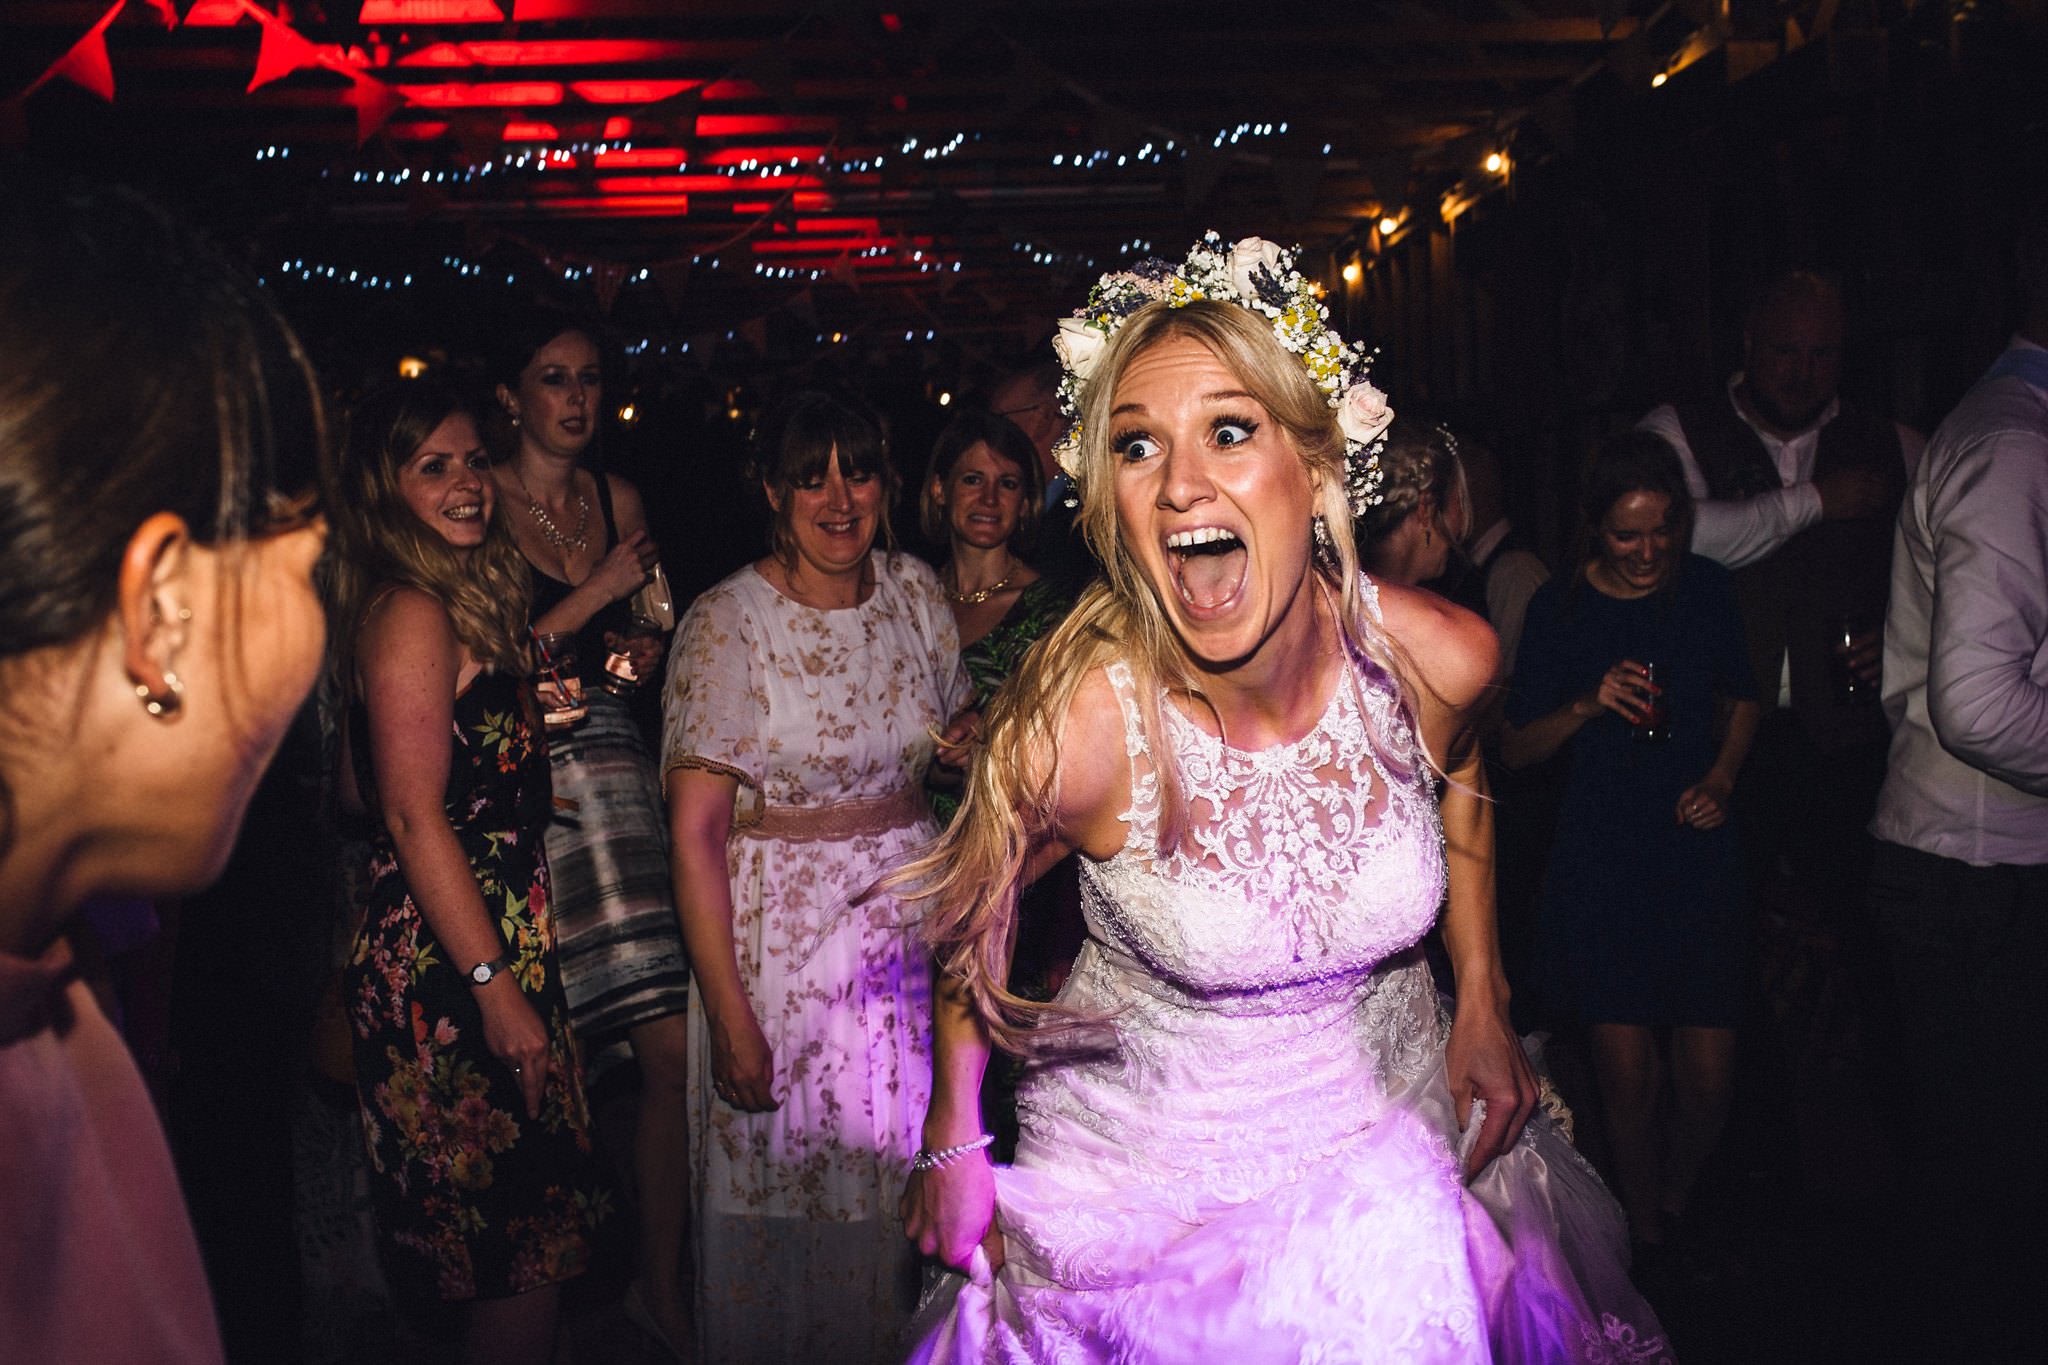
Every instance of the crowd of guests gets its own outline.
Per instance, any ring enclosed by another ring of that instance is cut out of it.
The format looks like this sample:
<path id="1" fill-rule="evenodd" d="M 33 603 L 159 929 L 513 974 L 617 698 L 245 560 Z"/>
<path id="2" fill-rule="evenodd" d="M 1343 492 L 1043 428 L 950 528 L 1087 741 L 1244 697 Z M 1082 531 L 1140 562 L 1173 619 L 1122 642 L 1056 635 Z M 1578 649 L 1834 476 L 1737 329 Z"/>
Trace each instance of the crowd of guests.
<path id="1" fill-rule="evenodd" d="M 685 604 L 671 601 L 639 490 L 602 466 L 603 339 L 589 320 L 538 309 L 502 334 L 486 391 L 413 379 L 331 406 L 287 325 L 229 264 L 136 198 L 64 189 L 10 218 L 0 314 L 6 637 L 0 804 L 0 1203 L 22 1235 L 0 1257 L 0 1332 L 29 1359 L 217 1362 L 224 1350 L 150 1102 L 66 932 L 88 900 L 187 893 L 219 873 L 258 775 L 301 713 L 340 834 L 345 951 L 335 966 L 380 1261 L 396 1300 L 448 1304 L 449 1355 L 504 1364 L 555 1359 L 565 1287 L 628 1241 L 623 1312 L 676 1360 L 932 1360 L 1309 1355 L 1372 1324 L 1437 1358 L 1604 1359 L 1666 1348 L 1626 1273 L 1695 1252 L 1693 1191 L 1729 1117 L 1759 899 L 1817 885 L 1858 925 L 1876 861 L 1880 928 L 1924 983 L 1897 995 L 1916 1125 L 1908 1164 L 1918 1253 L 2002 1329 L 1999 1246 L 1954 1200 L 1969 1178 L 1940 1121 L 1981 1038 L 1929 1020 L 1972 994 L 1986 1030 L 2023 1028 L 2021 968 L 2040 959 L 2048 790 L 2042 576 L 2048 267 L 2014 348 L 1932 444 L 1840 401 L 1841 292 L 1822 276 L 1789 274 L 1761 292 L 1725 395 L 1659 409 L 1590 450 L 1556 576 L 1504 516 L 1504 456 L 1450 424 L 1378 417 L 1361 368 L 1334 406 L 1258 308 L 1287 281 L 1285 256 L 1248 238 L 1199 302 L 1132 299 L 1091 360 L 1024 367 L 944 427 L 909 489 L 886 421 L 850 392 L 792 390 L 753 423 L 744 478 L 769 527 L 765 553 Z M 1509 1023 L 1509 988 L 1587 1043 L 1615 1208 Z M 605 1158 L 586 1083 L 596 1058 L 631 1055 L 638 1088 L 624 1171 Z M 1334 1247 L 1368 1248 L 1369 1284 L 1333 1287 L 1318 1266 Z M 1961 896 L 1985 922 L 1941 939 L 1925 905 Z M 891 514 L 909 501 L 935 563 L 900 548 Z M 98 384 L 90 402 L 23 388 L 20 375 Z M 156 370 L 102 356 L 114 332 Z"/>

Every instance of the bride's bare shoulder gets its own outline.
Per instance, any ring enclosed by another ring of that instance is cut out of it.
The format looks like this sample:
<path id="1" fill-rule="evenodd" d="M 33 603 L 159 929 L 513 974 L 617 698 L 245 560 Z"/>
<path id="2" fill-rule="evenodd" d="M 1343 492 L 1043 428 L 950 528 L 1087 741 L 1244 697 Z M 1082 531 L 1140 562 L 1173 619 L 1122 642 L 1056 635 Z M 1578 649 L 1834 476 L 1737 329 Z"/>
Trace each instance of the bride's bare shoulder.
<path id="1" fill-rule="evenodd" d="M 1091 667 L 1078 684 L 1057 732 L 1057 823 L 1065 841 L 1098 858 L 1110 856 L 1123 842 L 1122 818 L 1130 802 L 1130 761 L 1126 746 L 1123 708 L 1103 666 Z"/>

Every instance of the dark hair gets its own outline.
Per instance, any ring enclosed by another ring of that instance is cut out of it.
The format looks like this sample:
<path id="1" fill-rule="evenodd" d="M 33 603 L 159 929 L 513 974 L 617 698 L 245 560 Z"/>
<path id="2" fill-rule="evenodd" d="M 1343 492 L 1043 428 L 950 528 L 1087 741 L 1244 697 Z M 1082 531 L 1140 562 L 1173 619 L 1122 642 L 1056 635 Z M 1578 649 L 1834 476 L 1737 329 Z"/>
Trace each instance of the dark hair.
<path id="1" fill-rule="evenodd" d="M 0 658 L 81 638 L 114 609 L 121 558 L 136 527 L 157 511 L 176 512 L 201 544 L 217 544 L 259 535 L 276 520 L 287 497 L 310 488 L 324 429 L 319 392 L 309 362 L 288 325 L 253 283 L 209 244 L 133 192 L 10 175 L 0 222 Z"/>
<path id="2" fill-rule="evenodd" d="M 597 321 L 572 311 L 551 306 L 538 306 L 505 316 L 494 337 L 487 360 L 491 382 L 517 391 L 521 376 L 536 354 L 551 341 L 565 333 L 579 332 L 589 337 L 602 353 L 605 335 Z"/>
<path id="3" fill-rule="evenodd" d="M 888 551 L 897 549 L 889 514 L 901 481 L 889 457 L 880 422 L 864 403 L 852 396 L 808 388 L 784 396 L 768 408 L 749 436 L 743 473 L 754 486 L 781 491 L 822 480 L 836 451 L 843 474 L 866 474 L 881 480 L 883 493 L 878 539 Z M 770 538 L 773 555 L 787 564 L 793 553 L 786 510 L 772 515 Z"/>
<path id="4" fill-rule="evenodd" d="M 1010 539 L 1010 549 L 1023 554 L 1034 541 L 1043 501 L 1043 476 L 1038 454 L 1029 437 L 1013 422 L 986 410 L 968 409 L 956 416 L 942 431 L 935 441 L 919 496 L 920 525 L 926 537 L 941 544 L 949 541 L 949 529 L 944 512 L 931 492 L 933 483 L 947 480 L 961 457 L 976 444 L 986 444 L 999 458 L 1017 467 L 1023 484 L 1023 504 L 1019 522 Z"/>
<path id="5" fill-rule="evenodd" d="M 506 315 L 490 346 L 487 360 L 489 381 L 517 394 L 524 373 L 541 349 L 562 335 L 573 332 L 587 336 L 603 358 L 606 337 L 597 322 L 581 314 L 553 306 L 537 306 Z M 499 403 L 492 402 L 483 415 L 487 420 L 481 429 L 496 459 L 507 459 L 518 452 L 517 429 Z M 592 413 L 592 437 L 579 462 L 590 468 L 601 469 L 601 439 L 604 427 L 600 413 Z"/>
<path id="6" fill-rule="evenodd" d="M 270 301 L 211 245 L 134 192 L 12 171 L 0 178 L 0 311 L 0 660 L 11 660 L 86 637 L 115 611 L 122 558 L 137 527 L 159 511 L 180 515 L 197 543 L 225 547 L 264 534 L 303 510 L 291 497 L 309 487 L 325 430 L 317 381 L 298 341 Z M 0 775 L 0 849 L 12 838 L 12 797 Z"/>
<path id="7" fill-rule="evenodd" d="M 1677 565 L 1690 545 L 1695 517 L 1694 503 L 1677 453 L 1663 437 L 1640 428 L 1611 433 L 1596 445 L 1587 463 L 1582 480 L 1578 524 L 1570 551 L 1574 591 L 1596 556 L 1602 523 L 1614 504 L 1631 492 L 1662 494 L 1669 499 L 1668 521 L 1678 555 L 1672 572 L 1660 591 L 1668 591 L 1678 581 Z"/>

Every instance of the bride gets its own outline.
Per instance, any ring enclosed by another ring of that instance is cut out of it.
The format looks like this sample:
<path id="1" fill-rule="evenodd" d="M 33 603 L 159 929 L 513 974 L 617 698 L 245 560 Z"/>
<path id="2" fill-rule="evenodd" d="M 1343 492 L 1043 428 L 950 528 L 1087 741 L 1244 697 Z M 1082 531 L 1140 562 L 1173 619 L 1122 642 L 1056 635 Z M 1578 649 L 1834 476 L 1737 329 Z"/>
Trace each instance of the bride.
<path id="1" fill-rule="evenodd" d="M 1668 1355 L 1655 1317 L 1627 1283 L 1621 1213 L 1537 1099 L 1537 1082 L 1510 1027 L 1492 917 L 1492 827 L 1475 757 L 1456 744 L 1497 668 L 1493 633 L 1477 618 L 1426 593 L 1373 582 L 1359 572 L 1350 518 L 1378 498 L 1377 448 L 1391 414 L 1286 251 L 1253 238 L 1227 247 L 1211 234 L 1178 268 L 1159 261 L 1104 278 L 1058 338 L 1073 429 L 1061 451 L 1104 575 L 994 701 L 961 816 L 929 855 L 901 873 L 928 897 L 926 931 L 941 964 L 932 1099 L 903 1205 L 909 1235 L 952 1268 L 927 1301 L 915 1361 L 1664 1361 Z M 1038 1007 L 1003 990 L 1018 890 L 1038 868 L 1079 849 L 1089 938 L 1058 1001 Z M 976 1099 L 991 1042 L 1034 1059 L 1018 1094 L 1022 1137 L 1013 1167 L 991 1167 Z M 1447 1018 L 1417 947 L 1441 903 L 1458 1002 Z"/>

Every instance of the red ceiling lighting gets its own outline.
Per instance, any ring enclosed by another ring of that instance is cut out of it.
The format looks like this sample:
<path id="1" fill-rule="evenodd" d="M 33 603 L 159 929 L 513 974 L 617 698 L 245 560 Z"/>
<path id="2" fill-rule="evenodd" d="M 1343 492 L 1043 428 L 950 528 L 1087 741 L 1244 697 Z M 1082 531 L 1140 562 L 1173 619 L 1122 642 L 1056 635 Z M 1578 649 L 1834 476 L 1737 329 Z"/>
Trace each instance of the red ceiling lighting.
<path id="1" fill-rule="evenodd" d="M 673 169 L 687 163 L 688 153 L 682 148 L 636 147 L 631 149 L 600 150 L 594 157 L 595 165 L 599 171 L 641 169 L 655 167 Z M 612 137 L 608 126 L 605 137 Z"/>
<path id="2" fill-rule="evenodd" d="M 622 140 L 632 137 L 632 120 L 624 116 L 612 116 L 607 118 L 600 136 L 605 140 Z"/>
<path id="3" fill-rule="evenodd" d="M 500 67 L 610 65 L 683 61 L 690 56 L 690 44 L 672 40 L 612 39 L 584 39 L 576 40 L 493 40 L 438 44 L 401 59 L 400 65 L 450 65 L 475 64 Z"/>
<path id="4" fill-rule="evenodd" d="M 728 195 L 743 192 L 759 193 L 764 190 L 788 188 L 797 185 L 817 186 L 819 181 L 784 177 L 770 182 L 760 178 L 677 173 L 664 175 L 621 175 L 607 176 L 598 182 L 598 188 L 605 194 L 620 194 L 677 191 L 708 195 Z M 606 164 L 600 159 L 600 167 Z"/>
<path id="5" fill-rule="evenodd" d="M 571 82 L 569 88 L 584 101 L 595 104 L 646 104 L 668 99 L 702 83 L 688 80 L 589 80 Z"/>
<path id="6" fill-rule="evenodd" d="M 695 131 L 699 137 L 769 136 L 806 133 L 830 133 L 836 130 L 836 121 L 828 116 L 749 115 L 709 114 L 700 112 L 696 117 Z"/>
<path id="7" fill-rule="evenodd" d="M 506 19 L 499 5 L 489 0 L 364 0 L 358 18 L 359 23 L 420 24 L 501 23 Z"/>
<path id="8" fill-rule="evenodd" d="M 187 13 L 183 23 L 188 27 L 227 27 L 235 25 L 244 17 L 245 12 L 239 0 L 198 0 Z"/>
<path id="9" fill-rule="evenodd" d="M 514 120 L 505 125 L 502 136 L 503 140 L 509 142 L 546 142 L 559 140 L 559 130 L 553 124 L 537 121 Z"/>
<path id="10" fill-rule="evenodd" d="M 562 104 L 564 96 L 563 86 L 557 82 L 528 82 L 474 83 L 455 82 L 436 84 L 407 85 L 398 87 L 411 104 L 432 108 L 550 106 Z"/>
<path id="11" fill-rule="evenodd" d="M 401 66 L 452 67 L 466 67 L 475 65 L 476 61 L 466 49 L 465 45 L 440 41 L 400 58 L 397 64 Z"/>

